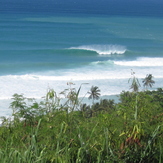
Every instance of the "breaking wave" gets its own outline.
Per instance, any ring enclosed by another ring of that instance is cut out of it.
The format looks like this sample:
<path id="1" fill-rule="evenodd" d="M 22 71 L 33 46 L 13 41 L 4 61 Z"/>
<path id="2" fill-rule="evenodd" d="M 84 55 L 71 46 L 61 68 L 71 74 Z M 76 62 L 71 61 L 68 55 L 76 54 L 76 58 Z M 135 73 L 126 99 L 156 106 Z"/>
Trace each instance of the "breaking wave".
<path id="1" fill-rule="evenodd" d="M 119 54 L 124 54 L 126 51 L 127 50 L 125 46 L 119 45 L 114 45 L 108 44 L 110 45 L 85 45 L 76 47 L 72 47 L 68 49 L 77 49 L 81 50 L 94 51 L 100 55 L 104 55 Z"/>
<path id="2" fill-rule="evenodd" d="M 149 67 L 147 66 L 152 67 L 154 67 L 163 66 L 163 58 L 151 58 L 145 57 L 141 57 L 136 60 L 132 61 L 114 61 L 114 64 L 122 66 L 129 66 L 144 67 Z"/>

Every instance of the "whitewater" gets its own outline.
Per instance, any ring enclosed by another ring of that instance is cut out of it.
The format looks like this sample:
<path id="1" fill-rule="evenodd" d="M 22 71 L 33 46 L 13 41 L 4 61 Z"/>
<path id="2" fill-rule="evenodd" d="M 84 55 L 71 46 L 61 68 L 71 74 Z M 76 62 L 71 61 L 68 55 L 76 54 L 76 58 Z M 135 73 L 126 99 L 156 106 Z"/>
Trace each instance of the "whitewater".
<path id="1" fill-rule="evenodd" d="M 101 5 L 102 11 L 98 3 L 91 3 L 84 9 L 78 7 L 79 2 L 70 6 L 67 2 L 62 4 L 62 8 L 58 8 L 60 3 L 54 5 L 53 2 L 46 2 L 48 7 L 42 2 L 39 7 L 35 7 L 36 10 L 29 8 L 22 3 L 18 5 L 12 3 L 10 8 L 0 8 L 3 12 L 0 16 L 0 69 L 0 110 L 1 116 L 11 115 L 11 110 L 9 106 L 12 97 L 14 93 L 22 94 L 26 97 L 33 98 L 40 100 L 45 96 L 49 88 L 54 89 L 58 94 L 69 87 L 66 83 L 70 82 L 74 83 L 73 87 L 77 89 L 82 85 L 79 96 L 82 97 L 90 90 L 91 86 L 98 86 L 101 91 L 101 98 L 119 94 L 124 90 L 130 92 L 130 83 L 127 82 L 131 77 L 131 72 L 134 71 L 142 86 L 142 80 L 148 74 L 152 74 L 156 83 L 152 89 L 156 89 L 163 86 L 163 33 L 162 33 L 163 19 L 160 9 L 155 6 L 160 3 L 156 3 L 154 7 L 144 4 L 149 10 L 139 10 L 140 4 L 145 2 L 137 2 L 139 5 L 133 7 L 132 12 L 130 11 L 131 4 L 126 0 L 126 2 L 130 7 L 125 10 L 121 9 L 118 10 L 117 7 L 127 7 L 127 5 L 121 3 L 107 2 Z M 103 6 L 113 6 L 108 9 Z M 143 85 L 139 90 L 144 90 Z M 28 2 L 34 5 L 34 1 Z M 53 6 L 53 10 L 50 10 L 50 6 Z M 24 11 L 18 10 L 23 7 Z"/>

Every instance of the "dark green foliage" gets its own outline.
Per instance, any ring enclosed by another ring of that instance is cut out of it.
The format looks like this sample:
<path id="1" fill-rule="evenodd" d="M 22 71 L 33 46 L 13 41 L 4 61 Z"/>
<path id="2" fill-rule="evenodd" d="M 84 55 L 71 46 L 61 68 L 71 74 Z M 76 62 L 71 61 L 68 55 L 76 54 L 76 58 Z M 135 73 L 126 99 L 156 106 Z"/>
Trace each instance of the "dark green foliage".
<path id="1" fill-rule="evenodd" d="M 92 99 L 94 104 L 94 100 L 98 100 L 100 97 L 100 91 L 98 87 L 96 86 L 92 86 L 89 92 L 87 93 L 90 94 L 88 98 L 88 99 Z"/>
<path id="2" fill-rule="evenodd" d="M 162 126 L 163 120 L 163 91 L 160 87 L 157 91 L 131 92 L 127 92 L 123 91 L 120 95 L 120 102 L 116 103 L 112 100 L 104 99 L 97 103 L 93 103 L 93 105 L 82 104 L 78 101 L 78 97 L 81 87 L 77 91 L 72 88 L 69 89 L 66 93 L 67 100 L 65 104 L 60 105 L 59 99 L 54 90 L 49 89 L 45 99 L 41 103 L 37 103 L 34 99 L 27 99 L 22 95 L 14 94 L 11 106 L 13 110 L 13 119 L 8 118 L 3 118 L 3 124 L 0 128 L 0 162 L 5 163 L 66 163 L 148 163 L 146 162 L 155 163 L 163 163 L 163 130 Z"/>
<path id="3" fill-rule="evenodd" d="M 143 85 L 146 89 L 146 91 L 148 87 L 152 87 L 155 82 L 153 79 L 153 78 L 152 74 L 147 74 L 145 78 L 146 79 L 143 79 L 142 83 L 143 81 Z"/>

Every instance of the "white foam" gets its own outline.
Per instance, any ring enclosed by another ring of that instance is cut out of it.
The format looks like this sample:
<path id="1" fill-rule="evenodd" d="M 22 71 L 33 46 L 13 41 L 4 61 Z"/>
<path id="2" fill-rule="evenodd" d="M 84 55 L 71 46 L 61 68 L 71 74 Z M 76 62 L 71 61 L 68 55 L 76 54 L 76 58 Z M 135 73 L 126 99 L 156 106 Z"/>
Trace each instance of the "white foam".
<path id="1" fill-rule="evenodd" d="M 75 72 L 70 73 L 70 71 L 67 75 L 63 76 L 46 76 L 36 75 L 36 76 L 28 74 L 29 75 L 16 75 L 0 76 L 0 82 L 1 88 L 0 95 L 0 99 L 7 99 L 11 98 L 13 94 L 17 93 L 19 94 L 23 94 L 27 97 L 34 98 L 40 98 L 44 96 L 46 94 L 48 87 L 53 88 L 54 88 L 56 92 L 60 92 L 67 88 L 67 82 L 71 81 L 75 83 L 76 83 L 76 88 L 78 88 L 79 87 L 81 83 L 94 83 L 94 85 L 97 85 L 95 81 L 97 80 L 100 81 L 99 86 L 104 84 L 101 84 L 102 80 L 116 78 L 116 76 L 112 76 L 115 74 L 112 72 L 108 73 L 107 77 L 106 74 L 108 72 L 102 71 L 104 72 L 99 71 L 95 72 L 95 71 L 88 70 L 86 74 L 83 68 L 82 72 L 79 73 L 79 71 L 75 73 Z M 85 88 L 81 94 L 81 96 L 86 94 L 85 93 L 89 90 Z"/>
<path id="2" fill-rule="evenodd" d="M 118 45 L 114 45 L 108 44 L 110 45 L 85 45 L 76 47 L 72 47 L 69 49 L 79 49 L 83 50 L 94 51 L 100 55 L 104 55 L 119 54 L 124 54 L 126 51 L 126 47 L 124 46 Z"/>
<path id="3" fill-rule="evenodd" d="M 143 67 L 148 66 L 150 67 L 163 66 L 163 58 L 151 58 L 145 57 L 141 57 L 136 60 L 134 61 L 114 61 L 114 64 L 124 66 L 134 66 Z"/>
<path id="4" fill-rule="evenodd" d="M 43 73 L 47 75 L 40 74 L 12 75 L 4 76 L 0 76 L 0 99 L 10 99 L 14 93 L 23 94 L 27 97 L 38 98 L 42 98 L 46 94 L 48 87 L 52 88 L 58 93 L 59 93 L 68 87 L 67 82 L 71 81 L 75 83 L 75 88 L 78 89 L 81 83 L 89 83 L 89 85 L 83 87 L 80 96 L 84 96 L 91 86 L 95 85 L 102 89 L 101 94 L 104 95 L 108 95 L 120 93 L 122 90 L 126 90 L 128 84 L 128 80 L 131 76 L 131 67 L 135 73 L 136 71 L 136 77 L 140 78 L 144 78 L 149 73 L 153 75 L 155 79 L 159 79 L 158 87 L 162 86 L 163 75 L 162 70 L 163 62 L 163 58 L 140 58 L 134 62 L 136 62 L 136 65 L 127 64 L 131 62 L 125 61 L 120 61 L 124 64 L 114 65 L 110 66 L 110 61 L 101 61 L 95 62 L 87 66 L 80 68 L 76 69 L 58 70 L 56 74 L 56 70 L 54 73 L 50 72 Z M 147 65 L 149 66 L 144 66 L 145 61 L 150 61 Z M 141 63 L 143 66 L 137 66 Z M 116 60 L 114 64 L 118 63 Z"/>
<path id="5" fill-rule="evenodd" d="M 92 85 L 98 86 L 101 91 L 101 96 L 108 95 L 113 95 L 118 94 L 124 90 L 128 92 L 130 85 L 127 80 L 131 77 L 130 73 L 130 69 L 120 69 L 109 71 L 111 70 L 97 70 L 99 71 L 90 70 L 84 71 L 84 69 L 79 71 L 75 75 L 75 72 L 70 73 L 66 76 L 45 76 L 28 74 L 26 75 L 18 75 L 0 76 L 0 106 L 1 116 L 7 116 L 11 114 L 11 109 L 9 109 L 9 105 L 11 102 L 12 95 L 16 93 L 19 94 L 23 94 L 25 97 L 38 99 L 40 101 L 42 97 L 46 95 L 48 88 L 53 88 L 60 97 L 63 97 L 59 93 L 70 87 L 67 84 L 67 82 L 72 82 L 76 85 L 71 86 L 77 90 L 78 90 L 82 83 L 89 83 L 87 84 L 83 84 L 80 91 L 79 97 L 83 97 L 86 95 L 86 99 L 89 95 L 85 93 L 89 91 Z M 146 74 L 152 73 L 156 82 L 153 88 L 163 87 L 163 74 L 161 74 L 161 70 L 159 71 L 157 67 L 154 69 L 147 68 L 143 69 L 139 68 L 134 69 L 136 77 L 140 77 L 139 78 L 141 84 L 141 78 L 145 78 Z M 140 88 L 143 89 L 143 87 Z"/>
<path id="6" fill-rule="evenodd" d="M 89 87 L 92 85 L 96 85 L 100 87 L 105 87 L 103 92 L 101 93 L 104 94 L 108 94 L 106 95 L 114 94 L 118 92 L 121 92 L 121 90 L 124 86 L 122 85 L 126 85 L 130 76 L 130 70 L 125 69 L 127 70 L 108 71 L 103 71 L 93 72 L 89 71 L 86 73 L 82 73 L 74 75 L 68 76 L 38 76 L 37 78 L 33 78 L 29 75 L 25 77 L 26 76 L 8 76 L 0 77 L 0 82 L 1 88 L 0 95 L 0 99 L 7 99 L 11 98 L 13 94 L 17 93 L 19 94 L 23 94 L 27 97 L 34 98 L 40 98 L 44 96 L 46 94 L 48 87 L 53 88 L 56 92 L 60 92 L 67 88 L 68 88 L 67 83 L 67 82 L 71 81 L 75 83 L 75 87 L 77 88 L 83 83 L 90 83 Z M 136 75 L 139 77 L 143 77 L 148 73 L 146 69 L 139 74 Z M 86 94 L 85 93 L 89 90 L 84 85 L 83 93 L 82 91 L 81 96 Z M 109 89 L 112 89 L 112 93 L 109 92 L 105 93 L 106 87 Z M 119 83 L 122 79 L 124 82 L 123 84 L 122 82 L 120 87 Z M 157 78 L 158 76 L 153 73 L 152 74 Z"/>

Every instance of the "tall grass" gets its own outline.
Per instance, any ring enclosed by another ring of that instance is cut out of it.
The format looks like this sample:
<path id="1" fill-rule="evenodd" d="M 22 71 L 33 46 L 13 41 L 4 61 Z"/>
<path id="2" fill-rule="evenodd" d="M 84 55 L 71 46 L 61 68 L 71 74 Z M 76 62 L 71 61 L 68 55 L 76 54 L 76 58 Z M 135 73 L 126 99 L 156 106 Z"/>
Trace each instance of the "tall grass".
<path id="1" fill-rule="evenodd" d="M 5 163 L 132 163 L 144 163 L 148 162 L 153 163 L 157 162 L 161 163 L 163 159 L 162 152 L 163 135 L 162 124 L 163 117 L 162 110 L 162 103 L 157 101 L 155 94 L 157 92 L 151 92 L 129 93 L 123 92 L 120 97 L 120 102 L 114 105 L 113 101 L 106 100 L 91 106 L 84 106 L 88 109 L 82 109 L 80 103 L 78 103 L 78 98 L 81 87 L 77 91 L 73 92 L 73 98 L 69 99 L 71 102 L 61 106 L 58 103 L 56 95 L 52 90 L 43 103 L 38 104 L 34 101 L 32 105 L 28 105 L 24 100 L 28 100 L 22 96 L 14 97 L 14 104 L 22 104 L 20 105 L 14 105 L 14 110 L 13 119 L 4 119 L 3 124 L 0 128 L 0 162 Z M 48 108 L 47 112 L 43 111 Z M 74 109 L 78 107 L 78 111 Z M 86 115 L 91 113 L 91 116 Z"/>

